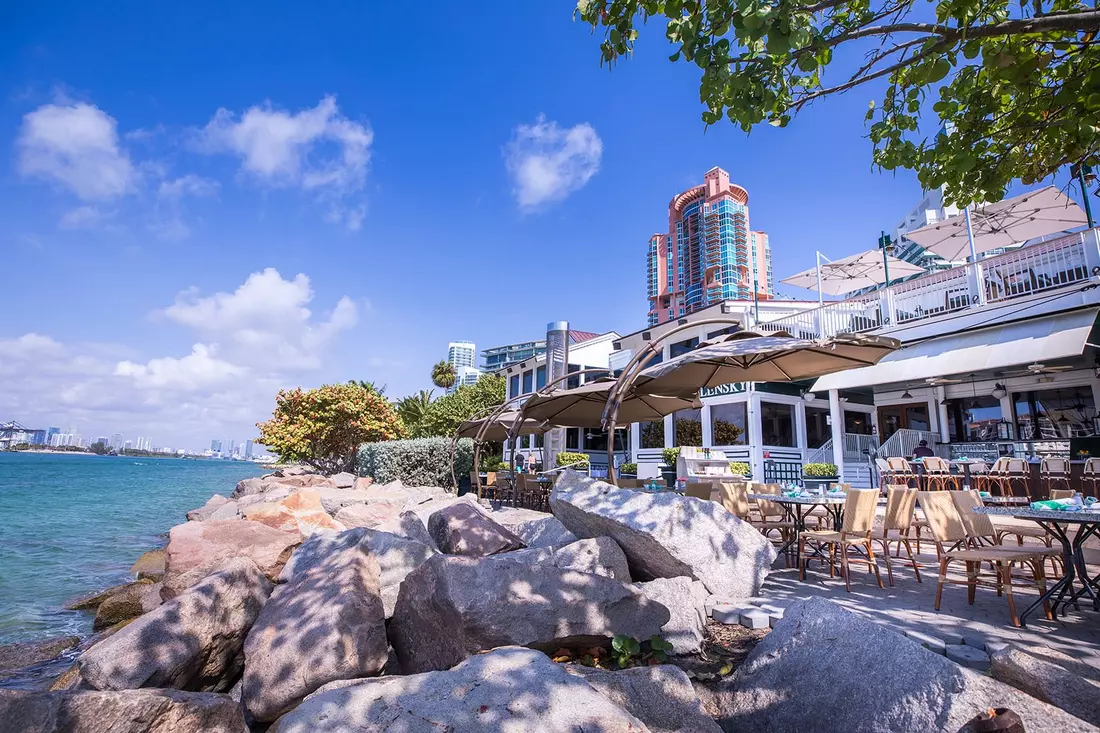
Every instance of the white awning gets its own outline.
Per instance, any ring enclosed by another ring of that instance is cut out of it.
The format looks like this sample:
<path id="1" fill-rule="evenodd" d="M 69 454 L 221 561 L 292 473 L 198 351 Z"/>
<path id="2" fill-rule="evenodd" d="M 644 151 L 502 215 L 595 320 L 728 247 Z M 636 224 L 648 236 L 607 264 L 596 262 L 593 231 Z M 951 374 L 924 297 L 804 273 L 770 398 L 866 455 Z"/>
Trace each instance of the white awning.
<path id="1" fill-rule="evenodd" d="M 1025 365 L 1036 362 L 1079 356 L 1083 353 L 1099 309 L 1084 309 L 986 329 L 934 338 L 904 347 L 886 356 L 876 365 L 839 372 L 818 378 L 811 391 L 819 393 L 834 389 L 849 389 L 896 383 L 919 382 L 935 377 L 961 375 Z"/>

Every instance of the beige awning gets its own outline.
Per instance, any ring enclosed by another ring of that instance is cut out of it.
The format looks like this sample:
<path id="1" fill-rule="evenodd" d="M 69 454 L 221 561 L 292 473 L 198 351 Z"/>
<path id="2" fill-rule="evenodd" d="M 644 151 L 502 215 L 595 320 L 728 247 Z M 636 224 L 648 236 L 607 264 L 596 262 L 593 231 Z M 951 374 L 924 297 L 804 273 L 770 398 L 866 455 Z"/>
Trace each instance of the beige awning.
<path id="1" fill-rule="evenodd" d="M 490 422 L 483 439 L 489 442 L 500 442 L 507 439 L 509 430 L 513 427 L 518 415 L 516 411 L 507 411 L 495 420 Z M 529 419 L 525 419 L 517 435 L 543 434 L 552 428 L 541 421 Z M 466 420 L 460 427 L 458 433 L 459 437 L 476 438 L 480 428 L 487 419 Z"/>
<path id="2" fill-rule="evenodd" d="M 524 404 L 524 414 L 532 419 L 546 421 L 555 425 L 574 427 L 601 427 L 603 414 L 611 389 L 617 380 L 606 378 L 588 383 L 573 389 L 559 390 L 533 396 Z M 683 396 L 665 396 L 648 393 L 644 390 L 634 389 L 622 401 L 618 414 L 618 424 L 624 424 L 657 420 L 679 410 L 698 409 L 702 406 L 697 394 Z"/>
<path id="3" fill-rule="evenodd" d="M 935 377 L 970 374 L 1083 355 L 1099 309 L 1085 309 L 980 330 L 943 336 L 905 346 L 884 358 L 876 365 L 828 375 L 817 380 L 811 391 L 824 392 L 834 389 L 850 389 L 886 384 L 901 384 L 919 382 Z"/>

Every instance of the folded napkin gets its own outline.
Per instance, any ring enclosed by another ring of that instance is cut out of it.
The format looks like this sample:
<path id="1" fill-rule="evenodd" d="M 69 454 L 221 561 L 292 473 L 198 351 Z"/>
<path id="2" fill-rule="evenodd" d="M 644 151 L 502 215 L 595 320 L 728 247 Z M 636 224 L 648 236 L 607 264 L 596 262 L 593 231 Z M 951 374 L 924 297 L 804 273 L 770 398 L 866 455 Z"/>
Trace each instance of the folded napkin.
<path id="1" fill-rule="evenodd" d="M 1066 499 L 1058 499 L 1033 502 L 1030 505 L 1032 509 L 1041 510 L 1068 511 L 1077 511 L 1081 507 L 1076 503 L 1075 499 L 1068 498 Z"/>

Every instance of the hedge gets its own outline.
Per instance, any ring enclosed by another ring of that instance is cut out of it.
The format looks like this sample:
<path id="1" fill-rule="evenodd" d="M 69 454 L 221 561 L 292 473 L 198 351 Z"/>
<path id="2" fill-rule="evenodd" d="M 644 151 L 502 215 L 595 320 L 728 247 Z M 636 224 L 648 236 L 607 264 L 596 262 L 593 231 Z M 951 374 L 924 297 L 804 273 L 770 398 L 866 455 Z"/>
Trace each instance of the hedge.
<path id="1" fill-rule="evenodd" d="M 358 475 L 373 478 L 377 484 L 398 480 L 408 486 L 433 486 L 453 489 L 451 466 L 451 438 L 422 438 L 362 444 L 358 454 Z M 455 475 L 460 481 L 472 470 L 474 446 L 472 438 L 460 438 L 455 448 Z"/>
<path id="2" fill-rule="evenodd" d="M 559 452 L 556 457 L 556 463 L 558 467 L 583 464 L 589 464 L 589 457 L 587 453 L 565 452 Z"/>

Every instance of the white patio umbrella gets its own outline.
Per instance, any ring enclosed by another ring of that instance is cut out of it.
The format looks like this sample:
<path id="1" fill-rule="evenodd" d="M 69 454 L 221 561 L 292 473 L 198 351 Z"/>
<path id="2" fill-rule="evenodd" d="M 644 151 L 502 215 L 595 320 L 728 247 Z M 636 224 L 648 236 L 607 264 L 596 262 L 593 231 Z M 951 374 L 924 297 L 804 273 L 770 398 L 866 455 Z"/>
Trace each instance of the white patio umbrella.
<path id="1" fill-rule="evenodd" d="M 976 206 L 960 215 L 906 233 L 904 237 L 950 261 L 973 258 L 986 251 L 1021 244 L 1031 239 L 1065 231 L 1088 224 L 1086 214 L 1078 205 L 1054 186 L 1045 188 L 995 203 Z"/>
<path id="2" fill-rule="evenodd" d="M 816 267 L 793 275 L 780 282 L 832 295 L 841 295 L 865 288 L 885 284 L 888 274 L 891 281 L 925 272 L 924 268 L 906 261 L 890 256 L 884 256 L 881 250 L 873 249 L 838 260 L 820 264 Z"/>

